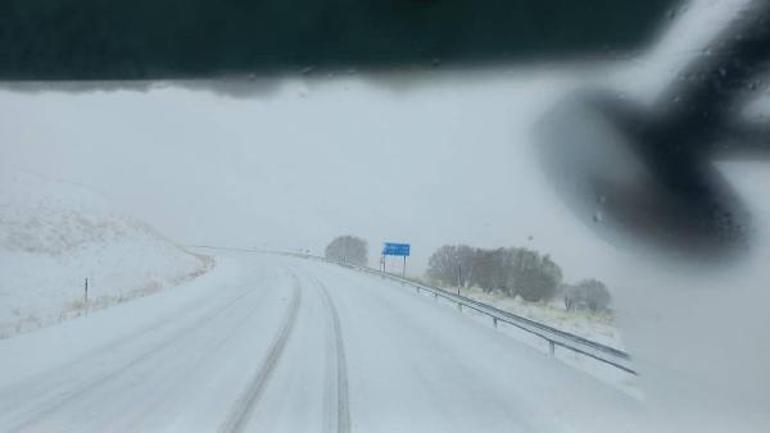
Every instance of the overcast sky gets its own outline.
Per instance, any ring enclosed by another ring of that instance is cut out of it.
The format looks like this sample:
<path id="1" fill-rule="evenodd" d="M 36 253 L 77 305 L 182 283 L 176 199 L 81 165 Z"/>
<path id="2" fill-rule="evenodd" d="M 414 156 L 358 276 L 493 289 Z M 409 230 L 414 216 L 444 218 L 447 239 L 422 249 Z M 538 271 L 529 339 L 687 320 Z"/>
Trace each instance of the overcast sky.
<path id="1" fill-rule="evenodd" d="M 320 251 L 335 235 L 351 233 L 368 239 L 373 263 L 383 240 L 412 242 L 414 269 L 422 271 L 432 250 L 445 243 L 466 243 L 481 247 L 526 246 L 551 254 L 563 267 L 568 280 L 600 275 L 613 251 L 573 218 L 547 187 L 532 154 L 531 124 L 574 84 L 587 80 L 569 65 L 529 66 L 477 72 L 438 72 L 415 78 L 343 76 L 287 79 L 268 82 L 241 82 L 227 92 L 207 91 L 214 86 L 203 83 L 185 86 L 156 84 L 142 90 L 14 92 L 0 89 L 0 157 L 6 164 L 52 177 L 78 182 L 111 198 L 119 207 L 145 220 L 178 242 Z M 580 64 L 580 70 L 590 69 L 594 80 L 629 81 L 617 77 L 636 77 L 626 91 L 643 95 L 661 83 L 637 77 L 658 76 L 693 45 L 683 46 L 682 37 L 675 37 L 654 53 L 621 65 Z M 688 27 L 696 37 L 721 17 L 710 7 L 710 17 Z"/>

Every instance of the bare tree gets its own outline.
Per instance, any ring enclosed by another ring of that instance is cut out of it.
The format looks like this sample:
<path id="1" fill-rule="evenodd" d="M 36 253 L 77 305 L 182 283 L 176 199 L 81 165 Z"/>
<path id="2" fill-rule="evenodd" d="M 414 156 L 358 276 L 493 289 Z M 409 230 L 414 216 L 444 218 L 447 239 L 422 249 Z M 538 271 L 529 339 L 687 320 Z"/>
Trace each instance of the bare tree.
<path id="1" fill-rule="evenodd" d="M 547 255 L 542 256 L 535 251 L 524 249 L 515 249 L 511 252 L 512 264 L 511 268 L 514 292 L 509 294 L 513 296 L 518 295 L 527 301 L 533 302 L 550 299 L 554 297 L 562 280 L 562 272 L 559 266 Z"/>
<path id="2" fill-rule="evenodd" d="M 428 263 L 427 276 L 434 280 L 447 285 L 460 286 L 466 287 L 474 273 L 476 250 L 466 245 L 444 245 L 435 251 L 431 256 Z"/>
<path id="3" fill-rule="evenodd" d="M 557 292 L 562 279 L 561 268 L 547 255 L 542 255 L 535 251 L 522 248 L 475 249 L 465 245 L 445 245 L 434 252 L 430 259 L 427 273 L 429 277 L 444 284 L 465 286 L 476 285 L 485 292 L 500 291 L 512 297 L 518 295 L 528 301 L 548 300 L 554 297 Z"/>
<path id="4" fill-rule="evenodd" d="M 457 256 L 458 273 L 459 275 L 458 279 L 459 283 L 462 287 L 469 287 L 476 270 L 476 262 L 477 250 L 469 246 L 461 244 L 457 246 L 456 252 Z"/>
<path id="5" fill-rule="evenodd" d="M 587 309 L 594 312 L 602 311 L 608 309 L 611 300 L 611 296 L 605 284 L 598 280 L 594 279 L 586 279 L 573 286 L 568 286 L 564 295 L 565 308 L 568 310 L 579 309 Z"/>
<path id="6" fill-rule="evenodd" d="M 481 288 L 484 292 L 491 292 L 495 290 L 499 290 L 508 294 L 512 286 L 511 284 L 510 261 L 510 250 L 499 248 L 494 250 L 488 250 L 480 249 L 476 250 L 475 261 L 475 271 L 473 275 L 472 284 L 476 285 Z"/>
<path id="7" fill-rule="evenodd" d="M 368 249 L 367 242 L 360 238 L 350 235 L 346 235 L 337 237 L 329 243 L 325 250 L 325 257 L 328 259 L 362 266 L 366 266 L 368 262 Z"/>
<path id="8" fill-rule="evenodd" d="M 436 250 L 430 257 L 427 272 L 427 276 L 432 279 L 443 284 L 451 285 L 458 283 L 458 272 L 457 247 L 453 245 L 444 245 Z"/>

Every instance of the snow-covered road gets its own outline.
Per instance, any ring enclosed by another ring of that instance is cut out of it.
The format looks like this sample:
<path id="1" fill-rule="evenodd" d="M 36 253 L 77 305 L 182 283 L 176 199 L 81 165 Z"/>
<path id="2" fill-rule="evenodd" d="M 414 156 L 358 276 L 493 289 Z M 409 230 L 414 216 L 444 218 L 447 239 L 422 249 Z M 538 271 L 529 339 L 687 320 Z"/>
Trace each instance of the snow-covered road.
<path id="1" fill-rule="evenodd" d="M 485 325 L 399 285 L 325 263 L 262 254 L 228 253 L 217 256 L 217 269 L 189 284 L 61 324 L 0 342 L 0 431 L 5 432 L 390 432 L 581 432 L 630 431 L 637 427 L 641 407 L 635 400 Z"/>

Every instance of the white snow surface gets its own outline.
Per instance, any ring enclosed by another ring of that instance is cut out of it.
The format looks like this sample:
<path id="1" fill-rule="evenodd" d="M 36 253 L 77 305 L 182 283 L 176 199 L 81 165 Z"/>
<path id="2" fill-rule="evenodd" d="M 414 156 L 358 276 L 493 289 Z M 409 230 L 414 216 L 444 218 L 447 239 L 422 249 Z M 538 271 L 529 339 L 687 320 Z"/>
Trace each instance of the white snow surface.
<path id="1" fill-rule="evenodd" d="M 462 295 L 511 313 L 596 342 L 625 351 L 620 330 L 615 324 L 614 312 L 610 311 L 595 313 L 581 310 L 573 311 L 566 311 L 560 301 L 556 300 L 547 303 L 523 301 L 520 297 L 512 298 L 499 292 L 486 293 L 476 287 L 461 289 Z M 609 385 L 615 387 L 640 400 L 646 400 L 638 377 L 597 360 L 561 347 L 556 350 L 555 357 L 564 363 L 591 375 Z M 499 324 L 498 329 L 521 342 L 545 352 L 550 350 L 545 340 L 515 327 Z M 490 321 L 487 317 L 465 309 L 464 313 L 484 322 Z M 446 287 L 443 289 L 455 293 L 457 287 Z"/>
<path id="2" fill-rule="evenodd" d="M 561 298 L 548 303 L 523 301 L 520 297 L 512 298 L 499 292 L 486 293 L 476 287 L 461 290 L 463 295 L 503 310 L 550 326 L 620 350 L 625 350 L 620 329 L 616 326 L 613 312 L 609 311 L 597 313 L 581 310 L 566 311 Z M 453 291 L 457 288 L 448 288 L 446 290 Z"/>
<path id="3" fill-rule="evenodd" d="M 326 263 L 261 254 L 229 253 L 217 256 L 217 268 L 177 290 L 164 291 L 47 328 L 0 341 L 0 431 L 9 432 L 294 432 L 575 432 L 646 431 L 642 403 L 510 337 L 400 285 Z"/>
<path id="4" fill-rule="evenodd" d="M 3 167 L 0 176 L 0 338 L 40 327 L 83 313 L 86 308 L 95 309 L 174 285 L 198 275 L 214 265 L 210 258 L 188 252 L 166 239 L 147 224 L 115 211 L 111 203 L 100 195 L 81 186 Z M 89 304 L 84 303 L 85 278 L 89 278 Z"/>

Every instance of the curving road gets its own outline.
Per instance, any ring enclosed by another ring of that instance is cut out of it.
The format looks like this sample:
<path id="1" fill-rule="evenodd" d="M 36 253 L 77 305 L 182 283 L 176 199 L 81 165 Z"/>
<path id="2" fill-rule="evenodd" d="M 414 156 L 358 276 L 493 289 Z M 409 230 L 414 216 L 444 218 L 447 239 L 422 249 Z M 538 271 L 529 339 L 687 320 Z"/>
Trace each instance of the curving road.
<path id="1" fill-rule="evenodd" d="M 576 432 L 629 431 L 638 426 L 639 405 L 633 399 L 487 326 L 400 285 L 325 263 L 260 254 L 223 253 L 215 270 L 191 283 L 62 324 L 0 342 L 0 432 L 426 432 Z"/>

